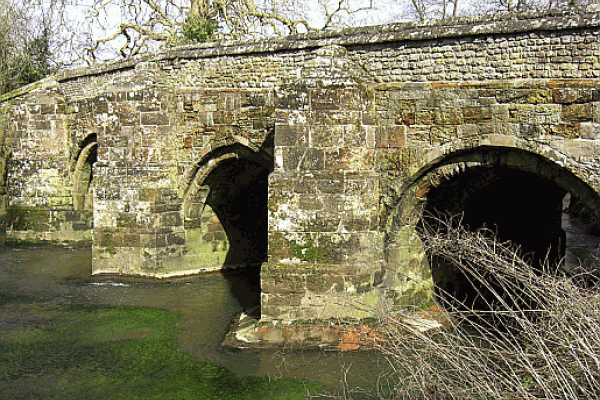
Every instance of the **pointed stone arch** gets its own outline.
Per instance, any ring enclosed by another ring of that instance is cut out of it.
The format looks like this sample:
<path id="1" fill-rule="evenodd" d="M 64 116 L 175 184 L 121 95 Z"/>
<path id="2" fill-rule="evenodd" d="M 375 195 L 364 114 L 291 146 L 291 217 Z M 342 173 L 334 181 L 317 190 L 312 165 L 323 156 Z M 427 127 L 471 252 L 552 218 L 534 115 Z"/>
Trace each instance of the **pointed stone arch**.
<path id="1" fill-rule="evenodd" d="M 76 211 L 87 211 L 91 212 L 93 207 L 92 204 L 93 199 L 92 192 L 93 166 L 97 159 L 97 136 L 93 132 L 80 142 L 75 150 L 71 159 L 71 171 L 72 189 L 73 209 Z"/>
<path id="2" fill-rule="evenodd" d="M 217 145 L 209 146 L 199 160 L 188 168 L 184 179 L 183 200 L 184 227 L 186 238 L 186 257 L 190 259 L 190 263 L 201 265 L 208 270 L 243 267 L 260 264 L 266 260 L 267 244 L 267 205 L 268 175 L 273 169 L 273 158 L 267 150 L 256 147 L 244 138 L 231 137 Z"/>
<path id="3" fill-rule="evenodd" d="M 600 197 L 592 182 L 587 182 L 582 178 L 586 171 L 577 162 L 548 147 L 521 146 L 527 142 L 511 139 L 510 143 L 503 141 L 475 146 L 453 144 L 432 150 L 411 166 L 406 180 L 396 188 L 393 201 L 388 205 L 389 213 L 383 220 L 387 237 L 385 245 L 387 265 L 396 267 L 395 285 L 400 291 L 412 282 L 420 281 L 423 287 L 433 291 L 433 285 L 451 285 L 443 288 L 448 292 L 456 291 L 460 284 L 457 280 L 440 283 L 439 278 L 448 278 L 449 270 L 438 271 L 432 266 L 419 237 L 420 225 L 433 209 L 429 203 L 437 195 L 437 204 L 447 205 L 446 213 L 466 215 L 466 207 L 479 203 L 485 215 L 485 206 L 493 207 L 509 197 L 503 195 L 502 190 L 513 190 L 519 186 L 534 204 L 526 204 L 527 199 L 510 199 L 530 209 L 521 216 L 531 217 L 534 222 L 546 212 L 550 224 L 539 228 L 549 235 L 539 240 L 552 246 L 547 254 L 537 253 L 538 258 L 531 259 L 532 266 L 538 265 L 548 253 L 556 262 L 563 255 L 559 248 L 565 244 L 564 232 L 560 232 L 562 198 L 568 193 L 577 198 L 590 212 L 596 221 L 600 220 Z M 510 229 L 500 227 L 496 234 L 504 229 L 510 233 L 498 236 L 501 241 L 510 241 L 522 247 L 524 253 L 534 247 L 534 242 L 521 244 L 517 238 L 512 238 Z M 482 220 L 465 218 L 461 223 L 472 224 L 471 229 L 480 228 Z M 535 229 L 523 229 L 521 237 L 534 236 Z M 512 187 L 511 179 L 521 183 Z M 488 224 L 486 228 L 496 229 Z M 522 219 L 519 224 L 527 224 Z M 511 223 L 502 221 L 505 226 Z"/>

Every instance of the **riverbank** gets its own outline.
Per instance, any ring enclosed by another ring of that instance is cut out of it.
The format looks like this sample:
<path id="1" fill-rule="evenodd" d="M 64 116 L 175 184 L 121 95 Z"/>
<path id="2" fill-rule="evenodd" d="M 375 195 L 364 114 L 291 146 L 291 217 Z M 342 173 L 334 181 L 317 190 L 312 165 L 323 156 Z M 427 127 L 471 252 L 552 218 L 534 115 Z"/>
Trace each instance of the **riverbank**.
<path id="1" fill-rule="evenodd" d="M 388 373 L 384 357 L 376 352 L 352 352 L 296 351 L 278 348 L 241 351 L 222 347 L 221 343 L 229 328 L 231 320 L 244 309 L 237 299 L 246 292 L 242 290 L 245 277 L 240 271 L 233 274 L 216 273 L 185 277 L 173 280 L 152 280 L 136 277 L 114 276 L 90 276 L 92 251 L 87 248 L 22 247 L 15 248 L 0 246 L 0 318 L 9 311 L 11 319 L 17 325 L 21 322 L 15 317 L 20 314 L 26 316 L 31 311 L 28 307 L 37 304 L 78 304 L 93 307 L 136 307 L 162 310 L 177 316 L 175 337 L 177 349 L 199 363 L 207 363 L 224 368 L 239 377 L 262 377 L 266 380 L 283 378 L 305 382 L 316 382 L 323 387 L 315 392 L 338 393 L 342 376 L 351 388 L 359 387 L 374 391 L 380 375 Z M 14 399 L 2 392 L 0 398 Z M 13 308 L 24 305 L 22 311 Z M 0 377 L 0 385 L 5 382 Z M 349 364 L 353 368 L 348 372 Z"/>

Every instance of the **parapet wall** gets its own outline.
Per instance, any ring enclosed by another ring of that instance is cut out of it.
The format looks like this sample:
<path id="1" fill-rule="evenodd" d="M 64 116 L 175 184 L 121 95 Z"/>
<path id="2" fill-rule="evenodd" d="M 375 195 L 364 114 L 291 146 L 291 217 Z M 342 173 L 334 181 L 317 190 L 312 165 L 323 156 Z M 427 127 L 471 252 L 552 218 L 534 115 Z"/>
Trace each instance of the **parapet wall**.
<path id="1" fill-rule="evenodd" d="M 281 58 L 274 61 L 279 65 L 288 64 L 288 73 L 293 72 L 293 64 L 301 63 L 312 50 L 328 46 L 342 46 L 347 49 L 353 61 L 361 63 L 361 67 L 373 74 L 372 78 L 377 82 L 468 81 L 473 80 L 596 77 L 590 70 L 595 61 L 588 58 L 596 55 L 596 29 L 600 24 L 600 15 L 592 4 L 587 12 L 556 10 L 544 13 L 502 13 L 478 18 L 466 17 L 430 21 L 425 23 L 403 23 L 336 30 L 261 40 L 212 42 L 180 48 L 165 49 L 158 53 L 137 57 L 130 60 L 62 72 L 56 76 L 58 81 L 109 74 L 116 71 L 181 61 L 185 64 L 192 60 L 213 59 L 234 61 L 236 56 L 246 57 L 256 55 L 258 62 Z M 262 87 L 274 85 L 275 81 L 256 80 L 261 74 L 241 74 L 250 80 L 230 76 L 229 83 L 236 82 L 252 87 L 252 82 L 259 82 Z M 561 66 L 548 73 L 548 68 L 526 68 L 533 64 Z M 265 71 L 265 65 L 254 65 L 254 72 Z M 575 65 L 582 65 L 580 73 Z M 296 57 L 286 58 L 292 52 Z"/>

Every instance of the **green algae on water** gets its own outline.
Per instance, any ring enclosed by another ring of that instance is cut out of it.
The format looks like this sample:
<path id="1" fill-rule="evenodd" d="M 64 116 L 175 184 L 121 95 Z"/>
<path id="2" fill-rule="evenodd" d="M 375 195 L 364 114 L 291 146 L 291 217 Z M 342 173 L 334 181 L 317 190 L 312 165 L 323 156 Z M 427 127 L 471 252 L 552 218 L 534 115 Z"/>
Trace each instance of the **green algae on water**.
<path id="1" fill-rule="evenodd" d="M 303 399 L 309 391 L 314 393 L 319 387 L 318 383 L 283 379 L 274 381 L 257 377 L 239 377 L 227 370 L 195 359 L 177 347 L 176 339 L 178 315 L 167 311 L 141 307 L 118 307 L 94 305 L 34 303 L 25 305 L 6 305 L 0 308 L 0 398 L 25 399 L 203 399 L 233 400 L 237 399 L 252 400 Z"/>

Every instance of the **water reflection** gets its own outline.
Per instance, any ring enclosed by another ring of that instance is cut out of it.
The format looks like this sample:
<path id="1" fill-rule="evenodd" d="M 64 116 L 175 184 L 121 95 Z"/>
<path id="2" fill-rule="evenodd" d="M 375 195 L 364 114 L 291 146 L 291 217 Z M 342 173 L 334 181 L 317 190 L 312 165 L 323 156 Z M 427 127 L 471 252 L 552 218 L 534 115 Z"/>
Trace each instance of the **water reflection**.
<path id="1" fill-rule="evenodd" d="M 260 276 L 261 264 L 250 264 L 243 269 L 229 270 L 222 270 L 221 274 L 229 284 L 230 293 L 235 298 L 242 309 L 248 314 L 255 318 L 260 319 L 260 307 L 261 297 Z"/>
<path id="2" fill-rule="evenodd" d="M 237 351 L 221 348 L 219 344 L 227 332 L 231 319 L 251 303 L 256 303 L 257 282 L 250 280 L 244 271 L 217 273 L 187 277 L 164 281 L 138 277 L 100 276 L 90 276 L 91 266 L 91 252 L 89 248 L 76 248 L 68 249 L 45 247 L 26 247 L 18 248 L 0 247 L 0 306 L 10 303 L 45 302 L 62 302 L 67 301 L 94 304 L 145 306 L 164 309 L 181 315 L 178 341 L 181 348 L 202 361 L 208 361 L 227 368 L 240 375 L 253 375 L 277 377 L 292 377 L 318 381 L 326 384 L 328 390 L 334 390 L 340 381 L 343 369 L 352 366 L 349 375 L 349 385 L 370 388 L 377 377 L 386 367 L 383 358 L 377 354 L 364 352 L 344 355 L 314 351 L 297 352 L 265 351 Z"/>

